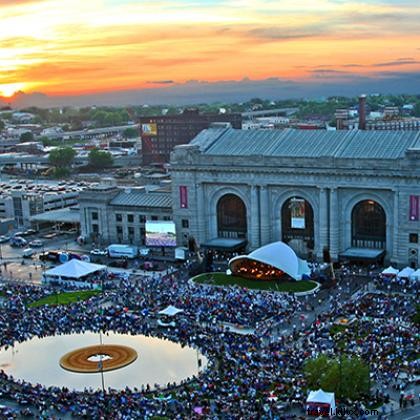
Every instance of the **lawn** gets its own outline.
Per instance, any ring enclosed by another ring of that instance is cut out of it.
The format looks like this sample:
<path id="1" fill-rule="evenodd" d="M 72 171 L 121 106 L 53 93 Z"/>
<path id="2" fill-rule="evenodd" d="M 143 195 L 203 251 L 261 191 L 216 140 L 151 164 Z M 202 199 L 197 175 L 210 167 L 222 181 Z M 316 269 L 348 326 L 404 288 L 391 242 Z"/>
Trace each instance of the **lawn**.
<path id="1" fill-rule="evenodd" d="M 89 299 L 91 297 L 96 295 L 100 293 L 100 291 L 94 290 L 87 290 L 83 291 L 68 292 L 50 295 L 40 299 L 37 301 L 33 302 L 28 305 L 30 307 L 37 307 L 45 305 L 58 305 L 56 304 L 64 305 L 72 303 Z"/>
<path id="2" fill-rule="evenodd" d="M 315 288 L 317 284 L 312 281 L 276 281 L 254 280 L 250 280 L 239 277 L 229 275 L 222 273 L 204 273 L 193 278 L 193 281 L 200 284 L 209 284 L 219 286 L 224 286 L 237 285 L 244 288 L 260 290 L 266 290 L 282 292 L 306 292 Z"/>

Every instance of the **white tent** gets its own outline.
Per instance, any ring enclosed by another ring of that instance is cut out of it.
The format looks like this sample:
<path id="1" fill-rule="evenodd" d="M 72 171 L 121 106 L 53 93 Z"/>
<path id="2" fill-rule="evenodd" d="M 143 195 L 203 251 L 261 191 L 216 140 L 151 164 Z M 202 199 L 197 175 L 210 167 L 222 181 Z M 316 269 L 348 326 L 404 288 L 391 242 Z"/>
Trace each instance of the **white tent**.
<path id="1" fill-rule="evenodd" d="M 181 309 L 179 309 L 171 305 L 168 306 L 168 307 L 163 310 L 157 313 L 160 315 L 164 315 L 172 317 L 180 313 L 185 312 Z"/>
<path id="2" fill-rule="evenodd" d="M 406 279 L 410 278 L 410 277 L 414 272 L 415 270 L 410 267 L 406 267 L 398 273 L 397 278 L 402 279 L 400 278 Z"/>
<path id="3" fill-rule="evenodd" d="M 411 279 L 409 280 L 416 281 L 420 281 L 420 269 L 418 269 L 412 273 L 409 278 Z"/>
<path id="4" fill-rule="evenodd" d="M 389 268 L 384 269 L 381 273 L 382 276 L 393 277 L 394 277 L 398 274 L 399 270 L 391 266 L 387 267 Z"/>
<path id="5" fill-rule="evenodd" d="M 327 410 L 330 413 L 331 417 L 333 413 L 335 413 L 336 406 L 335 403 L 335 394 L 331 392 L 325 392 L 321 389 L 315 391 L 310 391 L 309 395 L 306 402 L 307 408 L 307 413 L 310 410 L 318 410 L 318 409 L 323 411 Z"/>
<path id="6" fill-rule="evenodd" d="M 47 271 L 44 274 L 45 277 L 50 277 L 63 278 L 77 280 L 90 274 L 101 271 L 105 270 L 107 266 L 96 264 L 90 263 L 76 259 L 73 259 L 61 265 Z"/>

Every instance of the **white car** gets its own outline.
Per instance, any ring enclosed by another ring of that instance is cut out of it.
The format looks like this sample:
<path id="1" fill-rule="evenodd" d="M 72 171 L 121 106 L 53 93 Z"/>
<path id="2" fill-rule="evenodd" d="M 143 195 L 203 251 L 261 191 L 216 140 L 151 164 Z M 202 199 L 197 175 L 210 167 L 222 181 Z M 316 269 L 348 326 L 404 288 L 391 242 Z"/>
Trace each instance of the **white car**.
<path id="1" fill-rule="evenodd" d="M 139 247 L 139 255 L 142 256 L 148 256 L 150 253 L 150 249 L 145 247 L 141 247 L 140 249 Z"/>
<path id="2" fill-rule="evenodd" d="M 0 237 L 0 243 L 5 243 L 9 241 L 10 240 L 10 236 L 2 235 Z"/>
<path id="3" fill-rule="evenodd" d="M 42 241 L 38 239 L 36 240 L 32 240 L 34 241 L 29 242 L 29 245 L 32 247 L 42 247 L 43 245 L 43 241 Z"/>
<path id="4" fill-rule="evenodd" d="M 108 254 L 107 250 L 95 249 L 94 249 L 90 251 L 90 255 L 97 256 L 107 256 Z"/>
<path id="5" fill-rule="evenodd" d="M 22 255 L 23 258 L 32 258 L 32 257 L 34 254 L 35 253 L 33 249 L 31 248 L 27 248 L 23 250 Z"/>

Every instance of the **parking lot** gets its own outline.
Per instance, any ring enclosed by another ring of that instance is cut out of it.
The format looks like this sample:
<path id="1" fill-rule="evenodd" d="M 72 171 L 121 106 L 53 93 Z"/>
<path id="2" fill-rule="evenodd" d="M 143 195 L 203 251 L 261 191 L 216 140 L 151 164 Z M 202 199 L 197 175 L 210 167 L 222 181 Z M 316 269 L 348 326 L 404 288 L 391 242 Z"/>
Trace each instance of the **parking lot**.
<path id="1" fill-rule="evenodd" d="M 111 258 L 105 255 L 91 255 L 92 244 L 81 246 L 77 241 L 77 235 L 61 234 L 52 238 L 45 238 L 45 232 L 31 235 L 25 238 L 28 242 L 28 245 L 21 247 L 12 247 L 9 241 L 0 244 L 1 255 L 0 270 L 0 275 L 4 280 L 40 283 L 43 271 L 60 264 L 58 261 L 41 261 L 39 256 L 45 252 L 50 251 L 59 251 L 73 253 L 82 256 L 84 255 L 89 256 L 91 262 L 109 266 L 109 271 L 117 272 L 128 271 L 132 271 L 136 274 L 150 275 L 161 272 L 171 270 L 171 266 L 175 265 L 173 257 L 168 255 L 162 256 L 161 249 L 155 250 L 147 256 L 141 256 L 134 259 Z M 33 248 L 34 253 L 31 258 L 23 258 L 24 250 L 29 248 Z M 31 247 L 29 243 L 34 240 L 39 240 L 43 242 L 41 247 Z"/>

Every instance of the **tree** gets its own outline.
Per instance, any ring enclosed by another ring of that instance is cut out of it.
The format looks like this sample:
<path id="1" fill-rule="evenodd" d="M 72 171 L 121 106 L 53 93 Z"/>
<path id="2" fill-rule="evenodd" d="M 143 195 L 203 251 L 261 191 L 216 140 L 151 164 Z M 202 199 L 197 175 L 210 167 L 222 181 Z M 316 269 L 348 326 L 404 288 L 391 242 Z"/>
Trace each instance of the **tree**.
<path id="1" fill-rule="evenodd" d="M 20 142 L 30 142 L 34 140 L 34 137 L 32 132 L 28 131 L 21 134 L 20 138 Z"/>
<path id="2" fill-rule="evenodd" d="M 413 112 L 414 116 L 416 117 L 420 117 L 420 102 L 416 102 Z"/>
<path id="3" fill-rule="evenodd" d="M 76 154 L 75 150 L 70 147 L 61 147 L 63 148 L 58 148 L 51 151 L 49 155 L 49 163 L 57 168 L 66 168 L 70 167 L 73 161 Z"/>
<path id="4" fill-rule="evenodd" d="M 137 129 L 133 128 L 126 128 L 123 132 L 123 137 L 127 139 L 135 138 L 139 136 Z"/>
<path id="5" fill-rule="evenodd" d="M 89 153 L 88 157 L 90 165 L 95 168 L 100 169 L 106 168 L 112 166 L 113 162 L 113 158 L 111 154 L 109 152 L 103 151 L 96 149 L 92 149 Z"/>
<path id="6" fill-rule="evenodd" d="M 306 362 L 304 367 L 304 371 L 309 387 L 313 389 L 322 389 L 328 392 L 334 392 L 338 399 L 347 398 L 353 400 L 358 400 L 361 396 L 369 394 L 369 368 L 361 359 L 354 357 L 327 358 L 324 354 L 315 359 L 312 359 Z"/>

